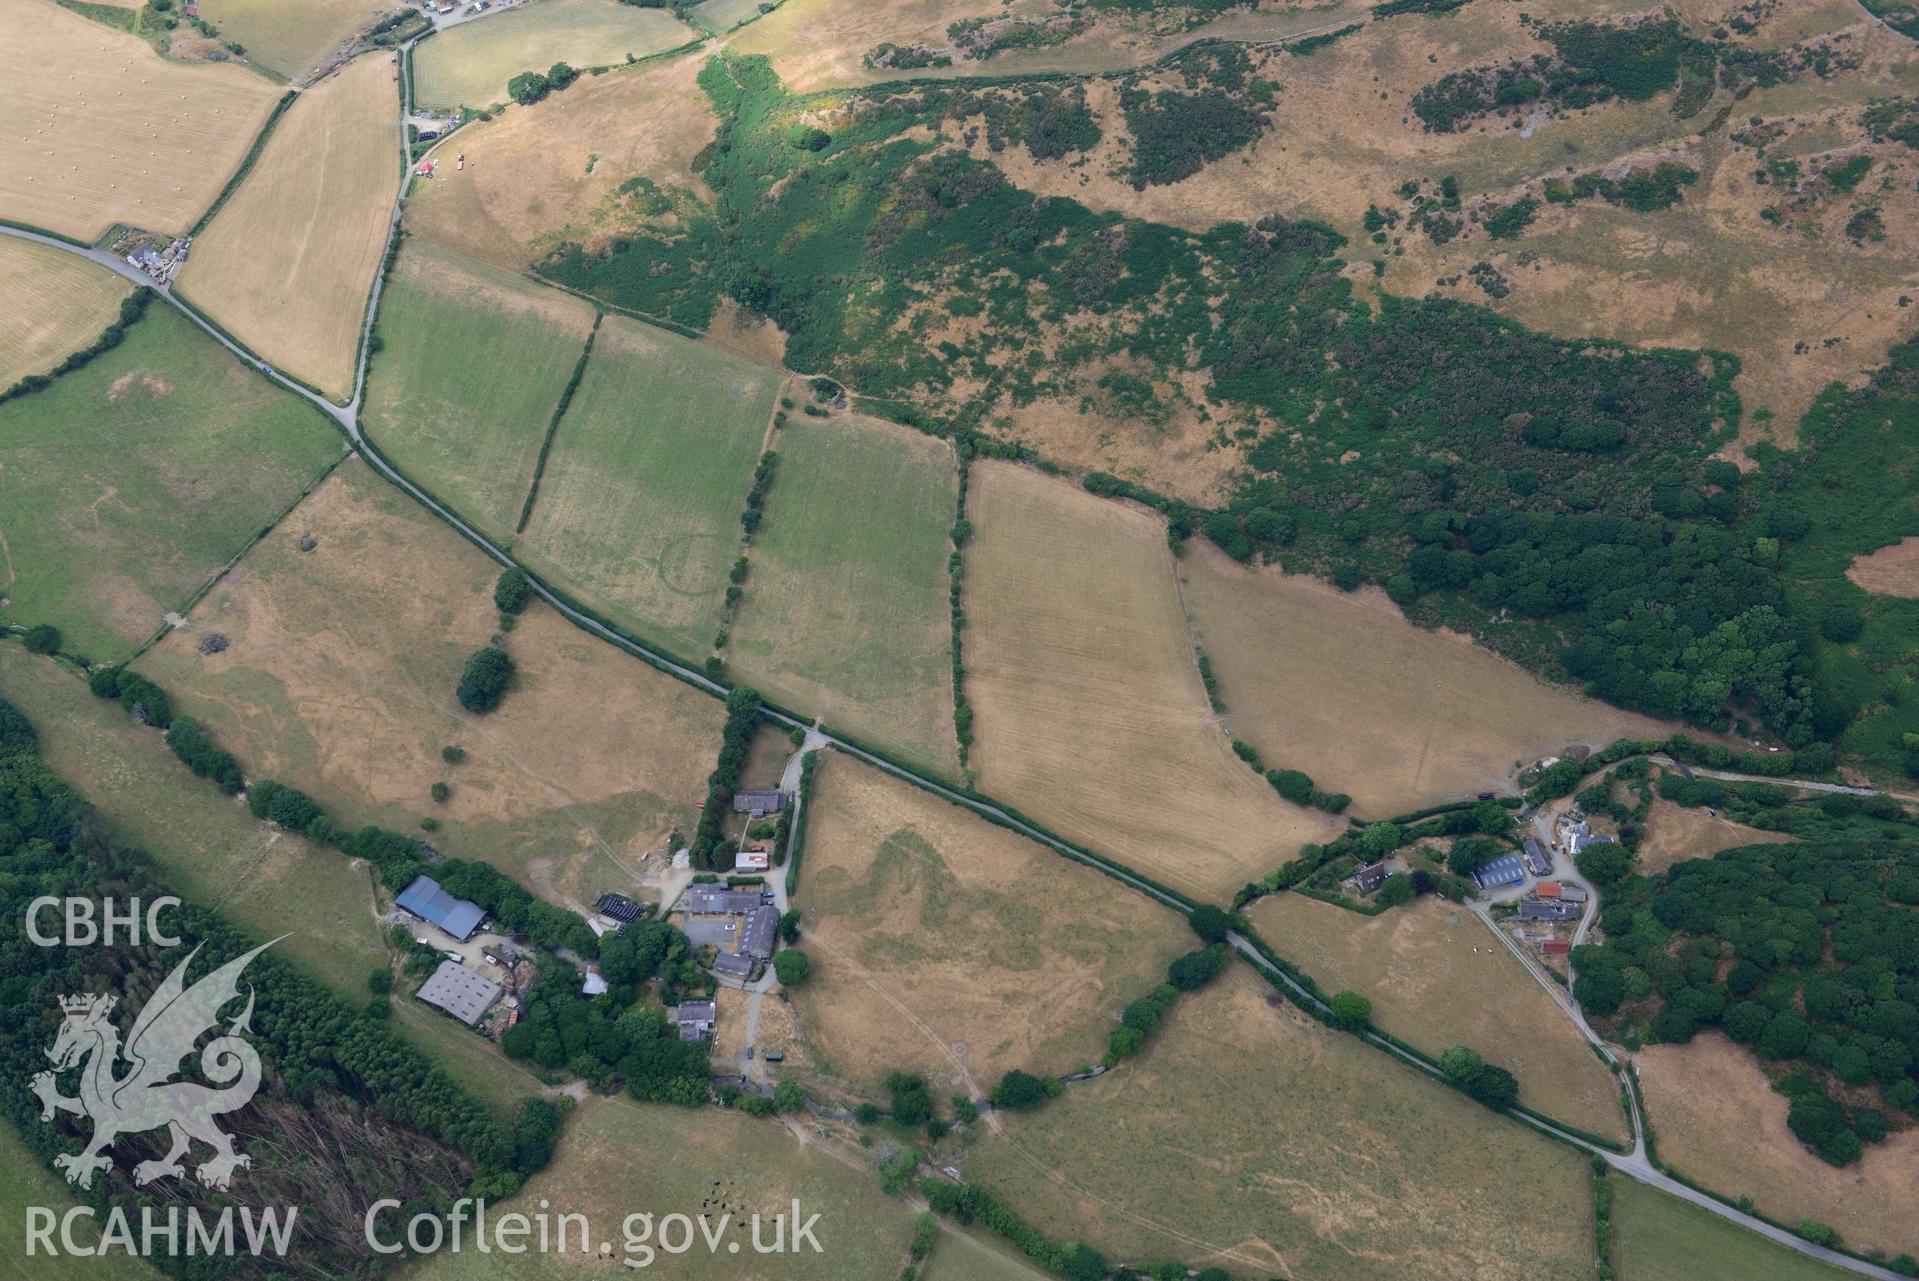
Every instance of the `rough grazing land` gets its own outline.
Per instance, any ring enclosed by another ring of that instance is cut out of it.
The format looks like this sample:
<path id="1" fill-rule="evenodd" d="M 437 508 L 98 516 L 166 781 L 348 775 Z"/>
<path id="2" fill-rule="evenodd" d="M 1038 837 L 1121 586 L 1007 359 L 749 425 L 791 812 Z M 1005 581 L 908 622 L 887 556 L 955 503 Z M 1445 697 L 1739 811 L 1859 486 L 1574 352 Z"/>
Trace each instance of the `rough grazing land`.
<path id="1" fill-rule="evenodd" d="M 1291 893 L 1259 900 L 1250 911 L 1255 925 L 1274 948 L 1311 974 L 1327 992 L 1351 988 L 1372 1000 L 1376 1025 L 1434 1057 L 1453 1044 L 1467 1044 L 1519 1078 L 1522 1103 L 1592 1133 L 1628 1138 L 1615 1078 L 1594 1055 L 1573 1024 L 1470 911 L 1432 896 L 1373 918 Z"/>
<path id="2" fill-rule="evenodd" d="M 26 375 L 47 372 L 72 353 L 91 344 L 116 317 L 119 303 L 132 291 L 126 280 L 74 255 L 45 245 L 8 238 L 0 241 L 0 390 Z"/>
<path id="3" fill-rule="evenodd" d="M 384 345 L 369 371 L 365 417 L 369 433 L 397 466 L 453 506 L 496 542 L 511 543 L 554 408 L 592 327 L 593 308 L 572 298 L 415 238 L 408 241 L 382 297 L 378 332 Z"/>
<path id="4" fill-rule="evenodd" d="M 395 59 L 386 53 L 363 57 L 304 93 L 285 113 L 245 181 L 198 239 L 177 283 L 182 292 L 265 360 L 343 402 L 351 395 L 360 328 L 383 252 L 400 179 Z"/>
<path id="5" fill-rule="evenodd" d="M 432 843 L 454 855 L 485 858 L 552 901 L 573 906 L 606 889 L 637 890 L 644 854 L 658 852 L 670 827 L 689 825 L 719 734 L 720 704 L 580 632 L 543 605 L 532 605 L 504 640 L 519 669 L 500 708 L 482 718 L 467 715 L 453 698 L 463 661 L 498 628 L 491 593 L 498 567 L 357 462 L 347 465 L 251 554 L 141 666 L 256 773 L 308 790 L 342 824 L 373 822 L 406 831 L 430 813 L 441 825 Z M 230 640 L 223 653 L 201 655 L 201 638 L 216 631 Z M 440 755 L 447 744 L 464 748 L 466 761 L 448 765 Z M 445 804 L 430 801 L 430 786 L 443 780 L 452 792 Z M 317 540 L 310 553 L 297 548 L 304 535 Z"/>
<path id="6" fill-rule="evenodd" d="M 1179 1002 L 1142 1059 L 1088 1086 L 1082 1086 L 974 1144 L 963 1170 L 1054 1239 L 1097 1241 L 1110 1256 L 1216 1264 L 1239 1276 L 1292 1276 L 1324 1281 L 1431 1279 L 1435 1281 L 1499 1281 L 1592 1275 L 1590 1173 L 1580 1157 L 1281 1003 L 1243 966 L 1236 965 L 1213 988 Z"/>
<path id="7" fill-rule="evenodd" d="M 739 1112 L 640 1104 L 621 1096 L 590 1099 L 570 1118 L 551 1164 L 516 1195 L 489 1207 L 489 1212 L 537 1214 L 543 1198 L 557 1217 L 561 1209 L 586 1216 L 593 1229 L 592 1251 L 603 1241 L 613 1245 L 613 1263 L 580 1256 L 577 1227 L 563 1252 L 558 1248 L 516 1256 L 443 1251 L 410 1273 L 420 1281 L 568 1281 L 583 1275 L 624 1274 L 618 1259 L 649 1260 L 644 1274 L 697 1281 L 730 1281 L 744 1275 L 811 1281 L 894 1277 L 903 1265 L 913 1230 L 913 1208 L 902 1200 L 886 1198 L 865 1171 L 860 1149 L 826 1148 L 810 1132 L 804 1141 L 776 1122 L 751 1119 Z M 633 1213 L 700 1215 L 704 1209 L 715 1232 L 726 1214 L 723 1242 L 738 1242 L 740 1253 L 708 1252 L 703 1244 L 683 1254 L 626 1252 L 622 1224 Z M 809 1214 L 821 1215 L 815 1231 L 822 1250 L 758 1256 L 750 1249 L 752 1215 L 761 1214 L 763 1239 L 771 1239 L 773 1214 L 788 1214 L 796 1196 Z"/>
<path id="8" fill-rule="evenodd" d="M 290 80 L 304 76 L 345 41 L 383 15 L 401 8 L 389 0 L 201 0 L 200 17 L 216 26 L 223 36 L 244 46 L 248 60 Z"/>
<path id="9" fill-rule="evenodd" d="M 172 234 L 186 231 L 232 175 L 281 91 L 268 81 L 236 65 L 188 66 L 166 62 L 143 39 L 99 25 L 45 0 L 0 0 L 0 28 L 8 33 L 0 48 L 0 114 L 8 123 L 0 133 L 0 216 L 91 241 L 118 221 Z"/>
<path id="10" fill-rule="evenodd" d="M 632 220 L 619 214 L 625 202 L 616 189 L 635 175 L 694 192 L 705 190 L 690 168 L 694 157 L 713 138 L 717 121 L 695 79 L 702 60 L 696 55 L 584 79 L 539 103 L 463 129 L 458 150 L 467 157 L 464 170 L 441 166 L 433 180 L 420 184 L 408 202 L 406 223 L 414 232 L 515 272 L 563 239 L 596 246 Z"/>
<path id="11" fill-rule="evenodd" d="M 1197 640 L 1211 661 L 1232 734 L 1258 748 L 1268 765 L 1305 770 L 1325 790 L 1349 793 L 1361 814 L 1380 816 L 1509 786 L 1515 761 L 1529 762 L 1578 742 L 1600 747 L 1621 737 L 1665 737 L 1672 728 L 1550 685 L 1462 637 L 1415 628 L 1381 592 L 1343 593 L 1319 580 L 1240 566 L 1203 539 L 1193 539 L 1179 569 Z"/>
<path id="12" fill-rule="evenodd" d="M 1870 593 L 1909 598 L 1919 597 L 1919 536 L 1913 536 L 1856 559 L 1847 572 L 1847 577 Z"/>
<path id="13" fill-rule="evenodd" d="M 63 629 L 63 648 L 102 661 L 122 658 L 144 640 L 342 454 L 341 437 L 318 412 L 245 368 L 166 305 L 155 303 L 119 346 L 41 392 L 0 406 L 0 595 L 10 600 L 0 618 L 13 623 L 51 622 Z"/>
<path id="14" fill-rule="evenodd" d="M 1131 507 L 1095 498 L 1060 480 L 1009 464 L 984 462 L 973 468 L 968 508 L 976 539 L 966 554 L 966 688 L 976 711 L 975 762 L 980 788 L 1067 836 L 1193 895 L 1219 897 L 1292 856 L 1302 842 L 1325 840 L 1343 824 L 1289 804 L 1233 755 L 1225 737 L 1213 726 L 1177 598 L 1162 521 Z"/>
<path id="15" fill-rule="evenodd" d="M 941 1093 L 983 1093 L 1008 1068 L 1065 1073 L 1098 1059 L 1123 1007 L 1161 981 L 1166 964 L 1191 946 L 1192 935 L 1181 918 L 1099 874 L 972 815 L 908 783 L 840 755 L 830 755 L 817 770 L 800 896 L 814 977 L 794 995 L 810 1045 L 852 1085 L 871 1091 L 895 1067 L 923 1072 Z"/>
<path id="16" fill-rule="evenodd" d="M 507 83 L 514 75 L 527 71 L 543 72 L 561 60 L 579 69 L 620 64 L 680 45 L 698 34 L 664 9 L 635 8 L 612 0 L 535 0 L 522 8 L 450 29 L 421 44 L 415 56 L 416 101 L 426 106 L 479 108 L 508 100 Z"/>
<path id="17" fill-rule="evenodd" d="M 1892 1253 L 1919 1253 L 1919 1224 L 1909 1211 L 1919 1196 L 1919 1131 L 1905 1131 L 1880 1144 L 1868 1144 L 1860 1162 L 1838 1170 L 1806 1151 L 1787 1127 L 1788 1101 L 1774 1091 L 1752 1052 L 1710 1032 L 1685 1045 L 1653 1044 L 1637 1054 L 1650 1125 L 1655 1128 L 1660 1156 L 1694 1181 L 1726 1196 L 1751 1195 L 1760 1213 L 1791 1224 L 1806 1216 L 1836 1228 L 1851 1249 L 1877 1247 Z"/>
<path id="18" fill-rule="evenodd" d="M 159 731 L 135 726 L 118 704 L 94 698 L 80 678 L 14 644 L 0 645 L 0 695 L 33 720 L 47 761 L 79 790 L 117 836 L 149 854 L 184 897 L 219 909 L 240 925 L 267 939 L 288 930 L 287 903 L 299 903 L 298 929 L 279 947 L 350 1002 L 364 1001 L 368 971 L 387 962 L 369 874 L 335 850 L 274 829 L 253 818 L 245 806 L 189 772 L 170 751 Z"/>
<path id="19" fill-rule="evenodd" d="M 923 768 L 949 775 L 957 769 L 950 673 L 950 617 L 946 569 L 956 489 L 954 456 L 946 442 L 875 420 L 841 415 L 828 420 L 794 416 L 775 441 L 781 459 L 764 526 L 756 538 L 751 573 L 732 630 L 728 658 L 740 677 L 783 702 L 868 741 L 897 750 Z"/>
<path id="20" fill-rule="evenodd" d="M 1752 828 L 1710 814 L 1702 807 L 1685 808 L 1656 799 L 1648 815 L 1637 855 L 1638 871 L 1651 875 L 1684 860 L 1710 857 L 1720 851 L 1746 845 L 1783 842 L 1794 839 L 1789 834 Z"/>
<path id="21" fill-rule="evenodd" d="M 609 315 L 600 329 L 593 356 L 554 441 L 536 505 L 521 545 L 528 564 L 638 634 L 685 655 L 703 655 L 711 644 L 730 568 L 738 553 L 742 510 L 781 376 L 672 334 Z"/>
<path id="22" fill-rule="evenodd" d="M 1762 1277 L 1770 1281 L 1841 1281 L 1856 1274 L 1807 1258 L 1713 1214 L 1630 1179 L 1613 1177 L 1613 1256 L 1620 1275 L 1638 1281 L 1748 1281 Z"/>

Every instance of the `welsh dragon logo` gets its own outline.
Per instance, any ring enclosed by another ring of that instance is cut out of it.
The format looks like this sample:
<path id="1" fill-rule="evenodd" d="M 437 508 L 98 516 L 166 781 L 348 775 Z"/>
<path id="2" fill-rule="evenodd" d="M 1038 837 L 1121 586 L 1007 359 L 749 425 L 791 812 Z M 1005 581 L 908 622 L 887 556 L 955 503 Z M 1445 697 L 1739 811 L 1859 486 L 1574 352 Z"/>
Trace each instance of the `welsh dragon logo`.
<path id="1" fill-rule="evenodd" d="M 83 1152 L 53 1158 L 69 1182 L 88 1188 L 96 1171 L 113 1167 L 107 1151 L 119 1135 L 166 1127 L 172 1146 L 163 1159 L 140 1162 L 133 1171 L 136 1184 L 186 1175 L 181 1160 L 195 1138 L 215 1149 L 216 1155 L 198 1166 L 194 1174 L 205 1187 L 226 1190 L 235 1169 L 250 1166 L 250 1157 L 235 1151 L 232 1139 L 214 1124 L 214 1117 L 244 1107 L 260 1088 L 261 1064 L 257 1052 L 240 1034 L 248 1032 L 255 999 L 249 988 L 245 1008 L 200 1052 L 200 1069 L 212 1086 L 173 1080 L 203 1034 L 216 1029 L 221 1008 L 239 997 L 240 973 L 269 943 L 249 951 L 187 987 L 183 978 L 199 947 L 171 971 L 139 1013 L 124 1049 L 110 1017 L 118 998 L 91 994 L 61 998 L 64 1020 L 47 1055 L 55 1067 L 33 1077 L 32 1088 L 43 1103 L 42 1122 L 51 1122 L 57 1110 L 87 1117 L 93 1124 L 93 1136 Z M 58 1075 L 79 1067 L 78 1097 L 66 1097 L 59 1092 Z"/>

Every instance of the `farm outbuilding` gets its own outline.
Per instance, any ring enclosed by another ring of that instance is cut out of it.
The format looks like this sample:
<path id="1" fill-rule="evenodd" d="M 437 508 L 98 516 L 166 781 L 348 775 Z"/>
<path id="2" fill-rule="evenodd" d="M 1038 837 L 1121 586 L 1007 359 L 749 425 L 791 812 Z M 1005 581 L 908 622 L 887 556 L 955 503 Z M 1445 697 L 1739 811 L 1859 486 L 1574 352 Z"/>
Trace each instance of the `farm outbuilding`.
<path id="1" fill-rule="evenodd" d="M 689 914 L 746 914 L 758 908 L 765 900 L 765 893 L 759 889 L 728 889 L 714 885 L 695 885 L 689 888 L 681 904 L 682 910 Z"/>
<path id="2" fill-rule="evenodd" d="M 756 908 L 749 916 L 741 935 L 740 952 L 763 961 L 772 958 L 779 916 L 778 909 L 769 903 Z"/>
<path id="3" fill-rule="evenodd" d="M 499 984 L 455 960 L 449 959 L 442 962 L 417 993 L 419 999 L 442 1010 L 470 1026 L 476 1026 L 503 991 Z"/>
<path id="4" fill-rule="evenodd" d="M 455 939 L 464 941 L 472 935 L 484 918 L 484 910 L 473 902 L 455 897 L 446 891 L 431 877 L 420 875 L 396 898 L 396 905 L 416 917 L 437 927 Z"/>
<path id="5" fill-rule="evenodd" d="M 714 1001 L 684 1001 L 675 1008 L 675 1018 L 682 1041 L 692 1041 L 704 1039 L 712 1035 L 716 1024 L 716 1006 Z"/>
<path id="6" fill-rule="evenodd" d="M 715 960 L 711 968 L 714 974 L 723 977 L 735 979 L 743 983 L 751 980 L 759 965 L 753 958 L 730 952 L 722 952 Z"/>
<path id="7" fill-rule="evenodd" d="M 732 807 L 735 813 L 744 813 L 755 818 L 782 813 L 791 805 L 792 794 L 780 789 L 742 789 L 735 793 L 732 800 Z"/>
<path id="8" fill-rule="evenodd" d="M 1482 865 L 1472 873 L 1475 883 L 1481 891 L 1524 882 L 1525 873 L 1518 857 L 1511 854 L 1505 854 L 1493 859 Z"/>
<path id="9" fill-rule="evenodd" d="M 1540 841 L 1534 837 L 1527 837 L 1524 843 L 1524 861 L 1528 870 L 1535 876 L 1546 876 L 1551 874 L 1553 866 L 1552 861 Z"/>

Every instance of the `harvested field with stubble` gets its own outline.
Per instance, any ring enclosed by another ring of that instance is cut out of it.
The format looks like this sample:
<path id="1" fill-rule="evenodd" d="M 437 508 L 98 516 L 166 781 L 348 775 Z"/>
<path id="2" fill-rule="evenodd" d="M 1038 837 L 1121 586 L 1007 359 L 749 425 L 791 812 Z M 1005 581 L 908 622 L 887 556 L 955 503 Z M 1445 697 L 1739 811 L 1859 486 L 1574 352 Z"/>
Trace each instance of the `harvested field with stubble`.
<path id="1" fill-rule="evenodd" d="M 1451 1045 L 1466 1044 L 1519 1079 L 1521 1103 L 1586 1131 L 1621 1140 L 1629 1138 L 1616 1078 L 1597 1058 L 1568 1017 L 1469 909 L 1432 896 L 1373 917 L 1292 893 L 1262 898 L 1247 911 L 1269 945 L 1314 977 L 1326 992 L 1350 989 L 1372 1000 L 1374 1024 L 1435 1058 Z"/>
<path id="2" fill-rule="evenodd" d="M 501 545 L 511 544 L 554 409 L 593 326 L 594 309 L 588 304 L 414 237 L 407 242 L 382 296 L 378 329 L 383 348 L 370 364 L 365 415 L 368 434 L 397 466 Z"/>
<path id="3" fill-rule="evenodd" d="M 1220 1266 L 1236 1276 L 1290 1276 L 1325 1281 L 1525 1281 L 1530 1278 L 1591 1276 L 1594 1267 L 1590 1176 L 1585 1159 L 1344 1034 L 1327 1029 L 1273 997 L 1247 966 L 1236 964 L 1210 988 L 1181 998 L 1142 1057 L 1092 1083 L 1073 1086 L 1038 1112 L 1006 1118 L 1004 1129 L 973 1142 L 962 1170 L 1052 1239 L 1094 1241 L 1109 1257 L 1176 1260 L 1194 1267 Z"/>
<path id="4" fill-rule="evenodd" d="M 223 37 L 241 43 L 252 62 L 290 80 L 303 77 L 344 42 L 385 14 L 401 10 L 395 0 L 201 0 L 199 17 L 217 27 Z"/>
<path id="5" fill-rule="evenodd" d="M 555 1248 L 514 1254 L 443 1251 L 410 1265 L 402 1275 L 412 1281 L 569 1281 L 584 1275 L 626 1275 L 618 1261 L 629 1258 L 647 1274 L 696 1281 L 735 1281 L 743 1277 L 820 1281 L 895 1277 L 903 1266 L 914 1227 L 914 1207 L 902 1199 L 885 1197 L 864 1167 L 867 1154 L 845 1142 L 828 1145 L 808 1125 L 804 1138 L 777 1121 L 752 1119 L 737 1110 L 695 1109 L 639 1103 L 623 1096 L 588 1098 L 569 1119 L 552 1161 L 517 1194 L 488 1205 L 488 1216 L 547 1213 L 584 1215 L 592 1229 L 588 1250 L 610 1243 L 611 1261 L 580 1253 L 577 1227 Z M 752 1215 L 762 1215 L 762 1241 L 771 1242 L 774 1214 L 791 1215 L 794 1198 L 804 1207 L 802 1219 L 815 1214 L 819 1252 L 804 1246 L 780 1255 L 755 1255 L 750 1248 Z M 710 1253 L 695 1235 L 695 1248 L 677 1254 L 661 1250 L 653 1225 L 666 1214 L 698 1216 L 704 1211 L 723 1244 Z"/>
<path id="6" fill-rule="evenodd" d="M 343 454 L 342 437 L 316 410 L 247 369 L 166 304 L 155 301 L 118 346 L 38 392 L 0 406 L 0 598 L 0 623 L 51 623 L 62 629 L 64 649 L 97 661 L 119 661 L 163 626 L 166 614 L 180 608 Z"/>
<path id="7" fill-rule="evenodd" d="M 751 557 L 751 567 L 726 654 L 736 676 L 784 704 L 946 777 L 958 770 L 952 699 L 947 562 L 956 491 L 956 463 L 949 443 L 903 427 L 862 417 L 837 415 L 827 420 L 795 415 L 777 435 L 778 471 Z"/>
<path id="8" fill-rule="evenodd" d="M 234 172 L 282 91 L 240 65 L 183 65 L 163 60 L 143 39 L 98 24 L 45 0 L 0 0 L 0 25 L 9 35 L 0 48 L 0 112 L 9 124 L 0 134 L 0 216 L 92 242 L 118 221 L 169 234 L 185 233 Z"/>
<path id="9" fill-rule="evenodd" d="M 1654 874 L 1684 860 L 1710 857 L 1723 850 L 1749 845 L 1777 843 L 1795 839 L 1790 834 L 1747 827 L 1720 816 L 1709 815 L 1703 807 L 1681 807 L 1656 798 L 1644 824 L 1641 842 L 1636 852 L 1637 870 L 1644 874 Z"/>
<path id="10" fill-rule="evenodd" d="M 1345 826 L 1341 820 L 1288 804 L 1233 754 L 1225 736 L 1212 723 L 1177 594 L 1163 520 L 1129 505 L 1098 499 L 1059 479 L 1007 463 L 979 462 L 970 473 L 969 514 L 975 533 L 965 558 L 966 690 L 976 712 L 973 759 L 980 789 L 1063 835 L 1194 896 L 1219 898 L 1296 854 L 1301 843 L 1325 840 Z"/>
<path id="11" fill-rule="evenodd" d="M 1166 964 L 1198 944 L 1180 916 L 1117 883 L 908 783 L 843 755 L 830 754 L 817 766 L 798 901 L 805 913 L 803 944 L 813 961 L 812 978 L 793 994 L 808 1041 L 851 1087 L 875 1095 L 883 1075 L 897 1067 L 924 1073 L 937 1094 L 983 1095 L 1008 1068 L 1063 1074 L 1097 1061 L 1123 1007 L 1163 980 Z"/>
<path id="12" fill-rule="evenodd" d="M 703 60 L 696 54 L 586 78 L 530 107 L 516 107 L 494 120 L 462 128 L 458 151 L 466 156 L 464 169 L 442 165 L 432 180 L 419 183 L 407 202 L 406 225 L 410 231 L 511 271 L 519 271 L 563 240 L 598 247 L 632 221 L 617 187 L 636 175 L 701 195 L 707 190 L 691 170 L 694 157 L 713 139 L 718 122 L 695 79 Z"/>
<path id="13" fill-rule="evenodd" d="M 347 464 L 241 563 L 139 666 L 235 753 L 252 775 L 276 778 L 306 791 L 346 827 L 372 822 L 406 832 L 429 814 L 440 823 L 432 843 L 450 854 L 485 859 L 552 902 L 578 907 L 606 889 L 638 892 L 645 854 L 659 855 L 670 828 L 689 829 L 719 737 L 723 709 L 712 699 L 574 628 L 543 604 L 534 603 L 504 640 L 519 669 L 500 708 L 484 717 L 469 716 L 454 700 L 463 662 L 498 629 L 491 591 L 499 567 L 357 461 Z M 229 640 L 223 652 L 201 654 L 201 640 L 216 632 Z M 449 800 L 435 804 L 428 795 L 435 781 L 449 784 Z M 450 744 L 464 749 L 466 760 L 447 764 L 441 750 Z"/>
<path id="14" fill-rule="evenodd" d="M 527 566 L 640 636 L 686 657 L 708 653 L 741 535 L 739 519 L 783 376 L 682 337 L 611 315 L 601 325 L 585 374 L 554 439 L 533 513 L 518 548 Z M 777 480 L 769 505 L 779 503 Z"/>
<path id="15" fill-rule="evenodd" d="M 1726 1197 L 1752 1196 L 1758 1213 L 1789 1224 L 1808 1217 L 1836 1228 L 1848 1248 L 1919 1254 L 1919 1223 L 1909 1211 L 1919 1200 L 1919 1131 L 1899 1132 L 1880 1144 L 1866 1144 L 1861 1161 L 1841 1169 L 1828 1165 L 1803 1147 L 1787 1126 L 1788 1100 L 1775 1092 L 1752 1052 L 1711 1031 L 1684 1045 L 1655 1044 L 1636 1053 L 1648 1122 L 1656 1133 L 1660 1157 L 1694 1182 Z"/>
<path id="16" fill-rule="evenodd" d="M 118 315 L 119 304 L 133 289 L 126 280 L 84 259 L 51 246 L 10 238 L 0 238 L 0 390 L 11 386 L 23 376 L 49 372 L 73 352 L 89 346 Z"/>
<path id="17" fill-rule="evenodd" d="M 1510 790 L 1515 761 L 1530 762 L 1579 742 L 1598 748 L 1623 737 L 1664 739 L 1675 728 L 1548 684 L 1459 635 L 1417 628 L 1376 588 L 1346 594 L 1319 579 L 1239 565 L 1204 539 L 1192 539 L 1177 570 L 1198 643 L 1209 657 L 1232 734 L 1258 748 L 1267 767 L 1303 769 L 1323 790 L 1351 794 L 1358 814 L 1381 817 L 1490 790 Z"/>
<path id="18" fill-rule="evenodd" d="M 445 30 L 419 47 L 414 60 L 417 102 L 425 106 L 482 109 L 492 103 L 508 101 L 507 84 L 514 75 L 527 71 L 543 72 L 562 60 L 579 69 L 617 65 L 672 48 L 697 38 L 699 33 L 662 8 L 638 8 L 613 0 L 530 0 L 510 11 Z"/>
<path id="19" fill-rule="evenodd" d="M 285 112 L 244 182 L 194 243 L 190 260 L 177 279 L 177 288 L 265 361 L 343 403 L 352 395 L 362 320 L 385 247 L 401 178 L 395 57 L 380 52 L 362 57 L 307 91 Z"/>

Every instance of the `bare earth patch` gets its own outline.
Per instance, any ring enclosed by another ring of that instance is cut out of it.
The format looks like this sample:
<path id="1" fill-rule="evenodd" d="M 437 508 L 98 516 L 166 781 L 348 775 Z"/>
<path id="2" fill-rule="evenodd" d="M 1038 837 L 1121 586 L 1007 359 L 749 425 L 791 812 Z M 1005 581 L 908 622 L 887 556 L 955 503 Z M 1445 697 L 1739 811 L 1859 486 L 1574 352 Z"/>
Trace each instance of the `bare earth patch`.
<path id="1" fill-rule="evenodd" d="M 487 859 L 553 901 L 575 906 L 608 889 L 636 890 L 671 828 L 689 829 L 719 735 L 722 708 L 709 698 L 575 629 L 543 604 L 532 605 L 504 640 L 519 669 L 500 708 L 481 718 L 466 713 L 453 698 L 462 664 L 498 627 L 490 591 L 499 568 L 355 461 L 343 466 L 247 557 L 245 574 L 225 578 L 140 665 L 242 760 L 251 775 L 276 778 L 305 790 L 348 827 L 372 821 L 405 831 L 430 814 L 441 826 L 428 840 L 450 853 Z M 226 650 L 201 655 L 199 637 L 209 630 L 229 637 Z M 440 755 L 448 744 L 465 750 L 465 762 L 449 765 Z M 446 803 L 428 798 L 435 781 L 450 785 Z"/>
<path id="2" fill-rule="evenodd" d="M 1521 1102 L 1587 1131 L 1621 1139 L 1628 1137 L 1615 1077 L 1600 1062 L 1570 1020 L 1469 909 L 1432 897 L 1371 917 L 1292 893 L 1261 899 L 1249 910 L 1254 924 L 1273 947 L 1314 977 L 1326 991 L 1352 989 L 1372 1000 L 1376 1025 L 1435 1057 L 1455 1043 L 1468 1045 L 1518 1077 Z"/>
<path id="3" fill-rule="evenodd" d="M 852 1084 L 870 1089 L 895 1067 L 922 1072 L 945 1092 L 983 1093 L 1009 1068 L 1063 1073 L 1097 1060 L 1123 1006 L 1161 982 L 1166 964 L 1194 943 L 1182 919 L 1104 876 L 993 825 L 911 784 L 834 753 L 818 766 L 798 900 L 805 913 L 803 944 L 814 962 L 813 978 L 795 994 L 810 1042 Z"/>
<path id="4" fill-rule="evenodd" d="M 1515 761 L 1530 762 L 1574 743 L 1600 747 L 1622 737 L 1665 738 L 1673 728 L 1551 685 L 1458 635 L 1416 628 L 1377 590 L 1346 593 L 1316 579 L 1238 565 L 1205 540 L 1193 539 L 1178 569 L 1198 642 L 1211 661 L 1232 734 L 1260 749 L 1266 765 L 1306 771 L 1323 790 L 1349 793 L 1361 813 L 1388 814 L 1509 785 Z"/>
<path id="5" fill-rule="evenodd" d="M 1847 572 L 1847 577 L 1860 587 L 1873 594 L 1910 598 L 1919 597 L 1919 536 L 1910 537 L 1856 559 Z"/>
<path id="6" fill-rule="evenodd" d="M 976 540 L 966 553 L 966 689 L 976 711 L 975 765 L 980 787 L 1061 833 L 1191 894 L 1218 897 L 1292 856 L 1302 842 L 1326 840 L 1343 822 L 1284 802 L 1236 756 L 1210 717 L 1174 583 L 1163 521 L 1139 508 L 1095 498 L 1064 481 L 1006 463 L 980 462 L 972 468 L 968 506 Z"/>
<path id="7" fill-rule="evenodd" d="M 1852 1250 L 1876 1247 L 1892 1253 L 1919 1252 L 1919 1222 L 1910 1211 L 1919 1201 L 1919 1130 L 1895 1134 L 1882 1144 L 1868 1144 L 1859 1163 L 1834 1169 L 1804 1149 L 1787 1125 L 1788 1100 L 1775 1092 L 1751 1052 L 1716 1033 L 1706 1033 L 1686 1045 L 1658 1044 L 1643 1049 L 1637 1056 L 1649 1118 L 1656 1131 L 1660 1155 L 1688 1177 L 1725 1196 L 1751 1195 L 1759 1212 L 1790 1224 L 1805 1216 L 1835 1227 Z"/>

